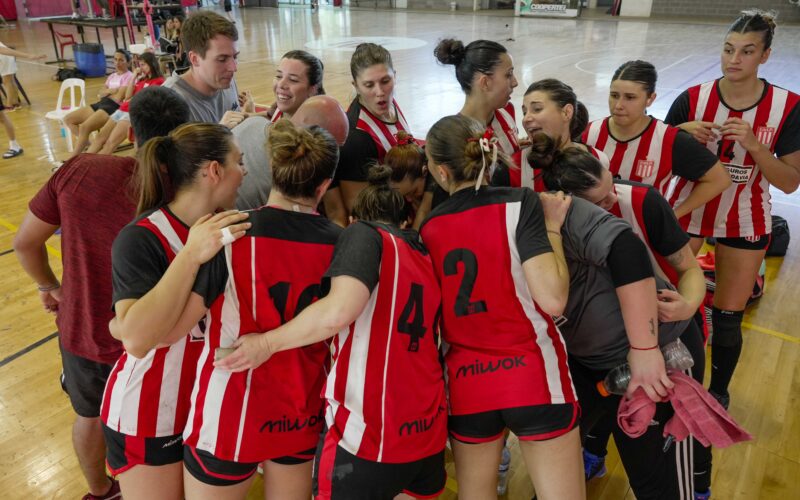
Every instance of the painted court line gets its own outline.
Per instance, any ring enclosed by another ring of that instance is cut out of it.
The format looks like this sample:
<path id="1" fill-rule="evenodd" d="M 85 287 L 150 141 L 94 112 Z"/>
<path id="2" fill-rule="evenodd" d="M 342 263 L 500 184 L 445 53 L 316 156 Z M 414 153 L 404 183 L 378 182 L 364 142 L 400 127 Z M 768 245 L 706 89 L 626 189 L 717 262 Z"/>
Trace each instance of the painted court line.
<path id="1" fill-rule="evenodd" d="M 800 338 L 794 337 L 781 332 L 751 324 L 747 322 L 743 322 L 742 325 L 744 327 L 761 333 L 775 337 L 779 339 L 798 344 L 800 344 Z"/>
<path id="2" fill-rule="evenodd" d="M 9 356 L 1 360 L 0 361 L 0 368 L 38 347 L 57 337 L 59 332 L 54 332 L 46 337 L 37 341 L 32 344 Z"/>

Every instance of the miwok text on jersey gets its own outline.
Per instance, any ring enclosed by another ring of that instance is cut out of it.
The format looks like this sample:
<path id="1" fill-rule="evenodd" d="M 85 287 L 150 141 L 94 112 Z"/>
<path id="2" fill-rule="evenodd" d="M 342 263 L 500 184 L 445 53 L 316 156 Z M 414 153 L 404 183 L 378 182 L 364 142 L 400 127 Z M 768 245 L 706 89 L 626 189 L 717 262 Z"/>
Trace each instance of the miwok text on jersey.
<path id="1" fill-rule="evenodd" d="M 322 409 L 318 415 L 313 415 L 303 418 L 298 417 L 293 419 L 283 415 L 280 419 L 272 420 L 268 420 L 260 427 L 260 432 L 264 432 L 265 428 L 269 433 L 276 432 L 281 433 L 301 430 L 306 427 L 311 427 L 316 426 L 322 423 L 324 418 L 324 412 Z"/>
<path id="2" fill-rule="evenodd" d="M 473 363 L 459 367 L 456 372 L 456 378 L 463 377 L 480 375 L 497 371 L 498 370 L 511 370 L 518 367 L 527 367 L 524 361 L 525 355 L 520 356 L 516 356 L 499 359 L 493 362 L 484 363 L 478 360 Z"/>

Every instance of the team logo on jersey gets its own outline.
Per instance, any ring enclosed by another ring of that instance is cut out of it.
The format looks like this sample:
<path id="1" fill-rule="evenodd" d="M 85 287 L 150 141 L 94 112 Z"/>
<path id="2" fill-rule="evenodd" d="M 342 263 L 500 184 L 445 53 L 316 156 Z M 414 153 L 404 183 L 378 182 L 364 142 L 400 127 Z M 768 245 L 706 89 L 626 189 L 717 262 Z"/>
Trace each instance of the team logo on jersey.
<path id="1" fill-rule="evenodd" d="M 655 166 L 655 162 L 652 160 L 638 160 L 635 171 L 635 175 L 641 178 L 645 178 L 650 177 L 653 173 Z"/>
<path id="2" fill-rule="evenodd" d="M 441 405 L 438 409 L 437 413 L 428 419 L 425 418 L 413 420 L 402 424 L 399 429 L 399 436 L 403 436 L 404 434 L 411 435 L 413 434 L 427 431 L 432 428 L 435 422 L 444 412 L 445 408 Z"/>
<path id="3" fill-rule="evenodd" d="M 320 411 L 319 415 L 312 415 L 304 418 L 300 417 L 292 418 L 285 415 L 278 419 L 266 421 L 260 428 L 260 432 L 266 431 L 271 433 L 276 432 L 281 433 L 301 430 L 307 427 L 312 427 L 321 426 L 324 419 L 324 412 Z"/>
<path id="4" fill-rule="evenodd" d="M 459 367 L 456 373 L 456 378 L 479 375 L 490 373 L 500 370 L 511 370 L 518 367 L 527 367 L 524 361 L 525 355 L 499 359 L 495 362 L 490 361 L 486 363 L 477 360 L 473 363 Z"/>
<path id="5" fill-rule="evenodd" d="M 764 126 L 760 126 L 757 130 L 756 135 L 758 141 L 762 144 L 767 145 L 771 145 L 775 135 L 776 131 L 775 127 Z"/>

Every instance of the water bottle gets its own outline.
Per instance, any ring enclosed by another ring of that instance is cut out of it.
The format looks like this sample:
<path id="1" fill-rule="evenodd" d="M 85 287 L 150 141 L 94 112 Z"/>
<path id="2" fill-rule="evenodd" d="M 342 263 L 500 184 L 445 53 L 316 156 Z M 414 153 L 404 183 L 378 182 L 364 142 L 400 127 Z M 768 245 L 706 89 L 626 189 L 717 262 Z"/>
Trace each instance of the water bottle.
<path id="1" fill-rule="evenodd" d="M 626 391 L 631 378 L 630 366 L 627 362 L 618 366 L 608 373 L 604 380 L 597 383 L 598 392 L 605 397 L 611 394 L 623 395 Z M 682 371 L 692 367 L 694 363 L 691 354 L 683 343 L 678 338 L 676 340 L 662 347 L 661 350 L 665 360 L 665 368 Z"/>
<path id="2" fill-rule="evenodd" d="M 498 470 L 497 495 L 501 496 L 506 494 L 508 484 L 508 473 L 510 468 L 511 456 L 508 446 L 505 446 L 502 451 L 501 460 Z"/>

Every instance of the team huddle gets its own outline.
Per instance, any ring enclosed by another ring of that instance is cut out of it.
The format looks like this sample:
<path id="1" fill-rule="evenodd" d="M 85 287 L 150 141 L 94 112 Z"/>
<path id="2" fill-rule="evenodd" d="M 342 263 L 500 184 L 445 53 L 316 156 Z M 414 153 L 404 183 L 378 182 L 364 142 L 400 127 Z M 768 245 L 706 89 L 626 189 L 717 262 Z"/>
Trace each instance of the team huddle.
<path id="1" fill-rule="evenodd" d="M 322 90 L 323 64 L 307 51 L 291 51 L 281 59 L 274 82 L 276 105 L 260 117 L 234 79 L 236 27 L 208 11 L 191 15 L 182 26 L 182 42 L 192 66 L 188 73 L 135 93 L 126 109 L 139 149 L 136 159 L 81 154 L 63 166 L 30 204 L 32 215 L 53 226 L 65 225 L 55 195 L 70 178 L 96 176 L 89 197 L 113 193 L 117 207 L 104 222 L 120 234 L 102 244 L 111 256 L 105 288 L 114 310 L 98 320 L 125 348 L 113 358 L 75 355 L 82 347 L 62 341 L 66 389 L 79 416 L 101 419 L 107 464 L 126 498 L 245 498 L 258 467 L 263 469 L 265 498 L 378 499 L 437 497 L 446 486 L 445 447 L 452 448 L 460 498 L 496 498 L 498 469 L 509 432 L 516 434 L 524 462 L 539 499 L 585 499 L 585 481 L 603 474 L 607 442 L 612 434 L 637 499 L 710 499 L 711 452 L 694 440 L 664 443 L 664 426 L 673 412 L 665 399 L 674 385 L 659 348 L 680 339 L 695 360 L 690 376 L 703 383 L 706 321 L 699 313 L 706 286 L 695 257 L 705 237 L 717 238 L 710 393 L 727 409 L 730 383 L 742 348 L 741 318 L 771 236 L 770 185 L 791 193 L 800 182 L 800 96 L 757 77 L 769 57 L 775 24 L 770 14 L 751 10 L 735 20 L 724 41 L 721 78 L 689 88 L 677 98 L 663 121 L 646 114 L 655 97 L 657 71 L 648 61 L 628 61 L 614 71 L 609 91 L 609 117 L 593 120 L 568 83 L 548 78 L 530 84 L 521 104 L 509 101 L 517 82 L 511 53 L 495 41 L 442 39 L 433 52 L 439 63 L 452 66 L 466 99 L 460 113 L 439 119 L 423 138 L 414 134 L 394 97 L 394 70 L 390 53 L 378 44 L 359 44 L 351 58 L 351 71 L 357 96 L 345 111 Z M 640 437 L 630 438 L 616 422 L 621 395 L 603 396 L 596 387 L 612 369 L 629 362 L 628 397 L 641 392 L 657 404 L 653 423 Z M 81 397 L 76 362 L 111 365 L 90 384 L 98 394 Z M 38 281 L 46 306 L 64 311 L 57 279 L 46 276 Z M 524 138 L 515 127 L 520 104 Z M 70 264 L 65 250 L 64 299 Z"/>

